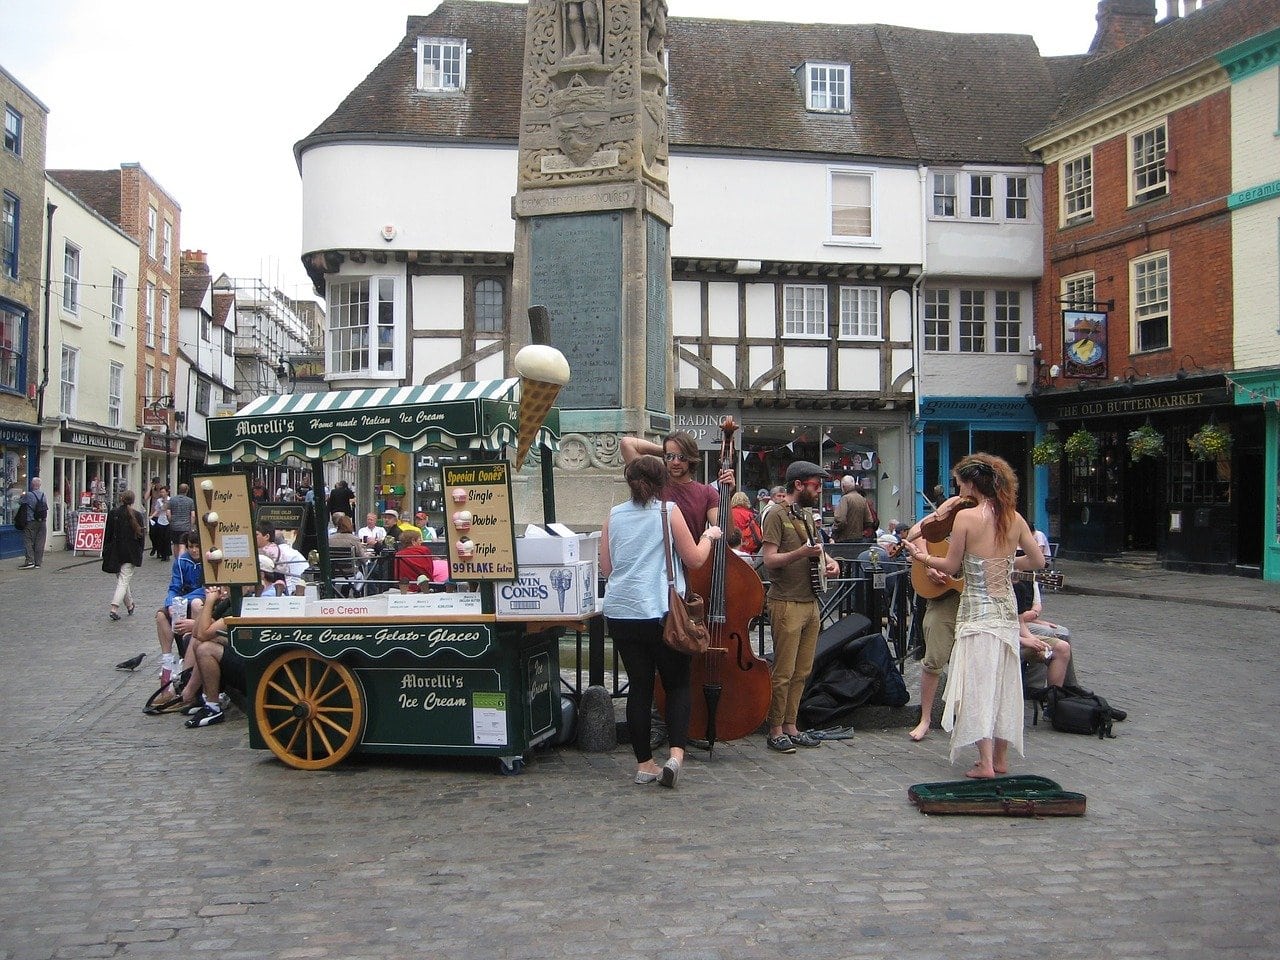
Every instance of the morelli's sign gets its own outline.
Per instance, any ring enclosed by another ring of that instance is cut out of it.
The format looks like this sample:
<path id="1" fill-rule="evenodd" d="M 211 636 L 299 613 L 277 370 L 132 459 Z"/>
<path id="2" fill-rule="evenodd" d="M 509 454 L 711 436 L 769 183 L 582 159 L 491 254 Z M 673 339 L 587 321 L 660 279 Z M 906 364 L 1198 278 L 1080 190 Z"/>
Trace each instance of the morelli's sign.
<path id="1" fill-rule="evenodd" d="M 135 444 L 134 440 L 122 437 L 114 437 L 65 427 L 61 432 L 61 442 L 65 444 L 72 444 L 125 453 L 133 452 Z"/>
<path id="2" fill-rule="evenodd" d="M 1041 413 L 1052 419 L 1077 419 L 1171 412 L 1226 404 L 1231 401 L 1226 388 L 1208 388 L 1206 389 L 1137 396 L 1092 399 L 1064 398 L 1060 401 L 1042 401 Z"/>

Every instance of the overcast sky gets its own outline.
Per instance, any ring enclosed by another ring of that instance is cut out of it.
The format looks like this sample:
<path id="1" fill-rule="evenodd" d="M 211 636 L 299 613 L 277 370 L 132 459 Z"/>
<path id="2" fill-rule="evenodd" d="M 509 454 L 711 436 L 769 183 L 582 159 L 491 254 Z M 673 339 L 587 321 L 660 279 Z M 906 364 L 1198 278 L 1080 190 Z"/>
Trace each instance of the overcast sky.
<path id="1" fill-rule="evenodd" d="M 317 126 L 403 37 L 406 16 L 431 13 L 438 0 L 376 0 L 354 5 L 344 0 L 223 0 L 209 4 L 164 0 L 0 0 L 0 63 L 50 109 L 47 165 L 52 168 L 106 169 L 137 161 L 182 205 L 181 247 L 207 250 L 213 273 L 262 277 L 296 298 L 315 296 L 300 265 L 301 188 L 291 146 Z M 1096 0 L 772 0 L 669 0 L 670 15 L 840 23 L 879 22 L 942 30 L 1031 34 L 1046 56 L 1085 52 L 1095 30 Z"/>

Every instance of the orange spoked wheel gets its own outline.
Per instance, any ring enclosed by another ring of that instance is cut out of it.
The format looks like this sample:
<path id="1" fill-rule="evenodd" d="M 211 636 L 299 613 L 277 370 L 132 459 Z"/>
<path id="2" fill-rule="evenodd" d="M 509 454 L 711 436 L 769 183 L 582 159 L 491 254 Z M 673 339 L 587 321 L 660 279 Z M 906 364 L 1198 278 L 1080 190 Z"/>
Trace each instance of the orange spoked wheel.
<path id="1" fill-rule="evenodd" d="M 285 763 L 299 769 L 318 770 L 334 765 L 347 756 L 359 740 L 364 722 L 364 706 L 361 692 L 353 674 L 342 664 L 324 659 L 306 650 L 294 650 L 282 654 L 269 665 L 258 684 L 254 707 L 258 730 L 273 753 Z"/>

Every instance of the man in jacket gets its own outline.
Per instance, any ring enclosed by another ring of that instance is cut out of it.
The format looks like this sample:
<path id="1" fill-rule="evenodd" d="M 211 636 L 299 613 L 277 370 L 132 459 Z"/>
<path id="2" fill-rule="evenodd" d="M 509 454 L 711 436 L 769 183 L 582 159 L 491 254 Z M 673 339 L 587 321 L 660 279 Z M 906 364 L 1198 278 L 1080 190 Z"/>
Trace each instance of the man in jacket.
<path id="1" fill-rule="evenodd" d="M 42 482 L 39 476 L 31 479 L 30 490 L 22 495 L 19 500 L 19 511 L 25 506 L 27 521 L 22 533 L 25 561 L 19 569 L 37 569 L 42 566 L 46 537 L 46 522 L 48 510 L 47 499 L 41 489 Z"/>

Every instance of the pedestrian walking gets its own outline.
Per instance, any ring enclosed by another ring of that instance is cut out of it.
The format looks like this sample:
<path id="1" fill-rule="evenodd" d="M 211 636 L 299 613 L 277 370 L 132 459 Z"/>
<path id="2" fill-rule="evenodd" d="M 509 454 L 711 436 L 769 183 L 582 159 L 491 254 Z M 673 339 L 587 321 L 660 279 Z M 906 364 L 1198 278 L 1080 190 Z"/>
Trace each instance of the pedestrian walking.
<path id="1" fill-rule="evenodd" d="M 115 622 L 121 619 L 119 611 L 122 604 L 130 616 L 134 613 L 135 604 L 129 587 L 135 570 L 142 565 L 146 528 L 142 514 L 134 508 L 135 494 L 129 489 L 121 493 L 118 506 L 107 515 L 102 554 L 102 571 L 116 574 L 116 585 L 110 606 L 109 618 Z"/>
<path id="2" fill-rule="evenodd" d="M 194 522 L 195 502 L 189 495 L 189 484 L 183 483 L 178 486 L 178 493 L 170 497 L 168 505 L 169 523 L 169 532 L 172 544 L 176 548 L 189 532 L 194 531 Z"/>
<path id="3" fill-rule="evenodd" d="M 41 489 L 42 481 L 38 476 L 30 480 L 30 490 L 23 494 L 19 500 L 19 514 L 25 509 L 25 525 L 20 527 L 23 541 L 25 562 L 19 569 L 39 569 L 42 565 L 46 540 L 46 522 L 48 511 L 47 499 Z"/>

